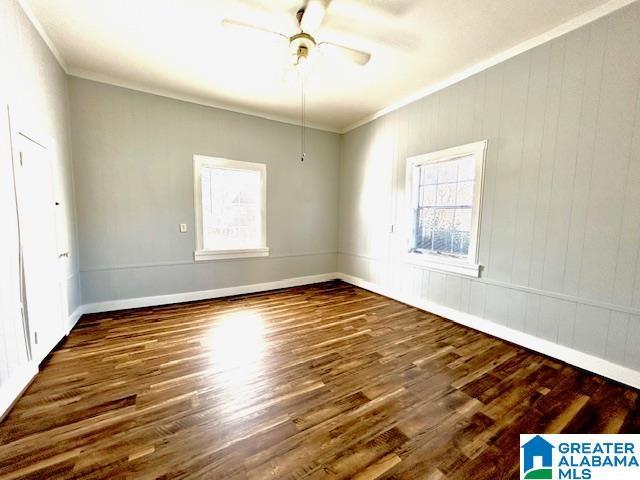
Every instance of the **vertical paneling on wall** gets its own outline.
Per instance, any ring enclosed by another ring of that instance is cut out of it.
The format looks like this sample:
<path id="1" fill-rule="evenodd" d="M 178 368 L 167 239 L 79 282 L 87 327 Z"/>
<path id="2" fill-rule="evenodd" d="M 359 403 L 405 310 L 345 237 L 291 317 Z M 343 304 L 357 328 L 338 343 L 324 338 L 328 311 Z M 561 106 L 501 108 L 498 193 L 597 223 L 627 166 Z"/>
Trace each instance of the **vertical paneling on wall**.
<path id="1" fill-rule="evenodd" d="M 405 294 L 410 294 L 640 370 L 640 76 L 640 4 L 635 4 L 431 95 L 346 134 L 342 139 L 340 209 L 340 270 Z M 404 187 L 406 157 L 487 138 L 488 146 L 480 239 L 480 262 L 484 267 L 481 279 L 472 279 L 418 268 L 403 262 L 404 239 L 391 232 L 391 224 L 400 222 L 405 212 Z M 392 206 L 388 216 L 382 205 Z"/>

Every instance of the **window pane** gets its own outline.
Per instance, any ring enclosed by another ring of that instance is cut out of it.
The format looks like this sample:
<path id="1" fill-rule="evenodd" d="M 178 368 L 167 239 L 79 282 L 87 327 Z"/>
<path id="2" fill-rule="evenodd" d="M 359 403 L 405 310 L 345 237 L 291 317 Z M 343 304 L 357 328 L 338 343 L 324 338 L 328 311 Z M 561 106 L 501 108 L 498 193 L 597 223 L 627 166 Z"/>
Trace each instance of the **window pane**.
<path id="1" fill-rule="evenodd" d="M 472 222 L 472 216 L 475 169 L 475 161 L 473 154 L 447 161 L 424 165 L 413 171 L 417 174 L 415 186 L 418 190 L 414 231 L 413 247 L 415 250 L 463 257 L 468 255 Z"/>
<path id="2" fill-rule="evenodd" d="M 428 165 L 420 168 L 423 172 L 423 178 L 421 181 L 422 184 L 433 185 L 438 182 L 438 169 L 437 165 Z"/>
<path id="3" fill-rule="evenodd" d="M 427 185 L 422 187 L 422 191 L 421 206 L 427 206 L 436 205 L 436 197 L 437 185 Z"/>
<path id="4" fill-rule="evenodd" d="M 438 183 L 454 182 L 457 181 L 458 171 L 458 162 L 454 161 L 449 161 L 447 162 L 443 162 L 438 164 Z"/>
<path id="5" fill-rule="evenodd" d="M 435 224 L 436 228 L 441 229 L 449 229 L 453 224 L 454 214 L 455 210 L 451 209 L 435 209 Z"/>
<path id="6" fill-rule="evenodd" d="M 451 248 L 451 254 L 456 255 L 464 256 L 468 255 L 469 243 L 469 232 L 464 232 L 452 231 Z"/>
<path id="7" fill-rule="evenodd" d="M 456 160 L 459 162 L 459 181 L 474 180 L 475 176 L 475 159 L 473 155 L 470 155 Z"/>
<path id="8" fill-rule="evenodd" d="M 203 238 L 203 249 L 208 250 L 258 248 L 262 246 L 261 203 L 261 172 L 249 170 L 234 170 L 219 168 L 203 167 L 201 172 L 202 184 Z"/>
<path id="9" fill-rule="evenodd" d="M 456 183 L 447 183 L 445 184 L 439 184 L 437 187 L 436 205 L 441 206 L 448 206 L 456 204 Z"/>
<path id="10" fill-rule="evenodd" d="M 466 256 L 468 252 L 471 226 L 471 208 L 454 209 L 448 208 L 421 208 L 418 217 L 418 225 L 416 231 L 415 248 L 419 250 L 462 256 Z"/>
<path id="11" fill-rule="evenodd" d="M 456 205 L 466 205 L 471 206 L 473 203 L 473 194 L 474 182 L 470 181 L 465 181 L 457 184 L 457 194 Z"/>
<path id="12" fill-rule="evenodd" d="M 454 226 L 455 230 L 469 233 L 471 230 L 471 217 L 472 209 L 470 208 L 455 209 L 455 217 Z"/>

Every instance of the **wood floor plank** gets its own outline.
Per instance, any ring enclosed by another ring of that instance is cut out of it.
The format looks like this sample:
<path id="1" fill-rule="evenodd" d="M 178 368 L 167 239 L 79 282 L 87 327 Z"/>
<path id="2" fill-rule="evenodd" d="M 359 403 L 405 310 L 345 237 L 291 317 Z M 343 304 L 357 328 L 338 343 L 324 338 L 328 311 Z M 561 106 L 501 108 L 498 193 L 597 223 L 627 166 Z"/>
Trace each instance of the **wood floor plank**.
<path id="1" fill-rule="evenodd" d="M 67 339 L 50 355 L 38 376 L 0 427 L 0 479 L 53 478 L 137 479 L 156 478 L 259 479 L 456 479 L 511 478 L 517 475 L 520 432 L 640 433 L 640 392 L 349 284 L 334 282 L 214 300 L 85 315 Z"/>

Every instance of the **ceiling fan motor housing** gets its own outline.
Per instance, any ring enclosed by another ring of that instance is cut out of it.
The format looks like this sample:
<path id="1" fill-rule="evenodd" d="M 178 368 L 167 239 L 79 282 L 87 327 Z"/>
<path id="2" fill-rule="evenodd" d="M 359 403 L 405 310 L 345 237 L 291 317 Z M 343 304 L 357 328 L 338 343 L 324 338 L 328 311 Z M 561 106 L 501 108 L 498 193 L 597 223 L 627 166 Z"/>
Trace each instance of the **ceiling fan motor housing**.
<path id="1" fill-rule="evenodd" d="M 290 40 L 291 51 L 298 61 L 301 58 L 307 59 L 312 49 L 316 46 L 316 42 L 314 38 L 310 35 L 304 32 L 300 32 L 290 37 L 289 42 Z"/>

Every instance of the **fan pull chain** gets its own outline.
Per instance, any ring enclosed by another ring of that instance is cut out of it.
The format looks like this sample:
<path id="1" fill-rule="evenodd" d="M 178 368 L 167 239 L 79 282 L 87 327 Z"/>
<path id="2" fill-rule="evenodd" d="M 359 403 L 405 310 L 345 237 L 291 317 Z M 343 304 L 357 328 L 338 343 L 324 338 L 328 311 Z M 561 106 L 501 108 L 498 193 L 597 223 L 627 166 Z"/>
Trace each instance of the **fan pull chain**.
<path id="1" fill-rule="evenodd" d="M 305 152 L 306 145 L 305 144 L 305 126 L 306 114 L 305 95 L 304 84 L 304 80 L 301 76 L 300 80 L 301 90 L 301 162 L 304 162 L 306 153 Z"/>

